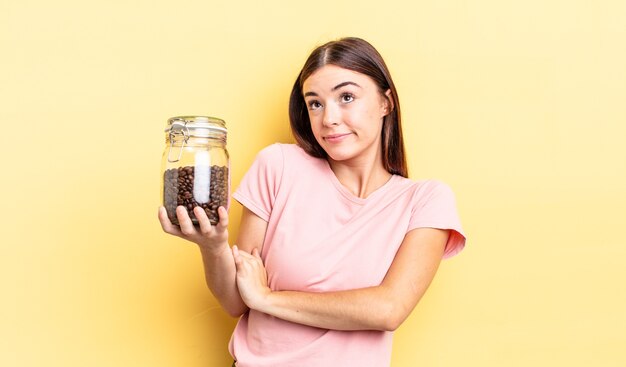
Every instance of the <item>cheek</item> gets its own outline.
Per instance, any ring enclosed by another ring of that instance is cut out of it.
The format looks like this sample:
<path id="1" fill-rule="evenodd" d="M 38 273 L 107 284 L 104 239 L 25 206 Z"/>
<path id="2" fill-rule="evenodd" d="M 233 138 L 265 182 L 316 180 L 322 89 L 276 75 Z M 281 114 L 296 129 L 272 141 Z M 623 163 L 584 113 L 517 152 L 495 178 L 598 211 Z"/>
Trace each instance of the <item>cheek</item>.
<path id="1" fill-rule="evenodd" d="M 372 107 L 363 112 L 362 116 L 364 117 L 363 119 L 365 124 L 367 124 L 367 128 L 374 128 L 374 126 L 380 127 L 382 124 L 382 118 L 380 114 L 380 110 L 374 107 Z"/>
<path id="2" fill-rule="evenodd" d="M 318 116 L 317 115 L 313 113 L 309 113 L 309 117 L 310 125 L 312 131 L 315 136 L 318 136 L 319 132 L 321 128 L 321 123 Z"/>
<path id="3" fill-rule="evenodd" d="M 363 127 L 368 130 L 368 135 L 374 137 L 378 136 L 382 133 L 383 121 L 384 120 L 381 116 L 379 110 L 374 108 L 368 111 L 367 126 Z"/>

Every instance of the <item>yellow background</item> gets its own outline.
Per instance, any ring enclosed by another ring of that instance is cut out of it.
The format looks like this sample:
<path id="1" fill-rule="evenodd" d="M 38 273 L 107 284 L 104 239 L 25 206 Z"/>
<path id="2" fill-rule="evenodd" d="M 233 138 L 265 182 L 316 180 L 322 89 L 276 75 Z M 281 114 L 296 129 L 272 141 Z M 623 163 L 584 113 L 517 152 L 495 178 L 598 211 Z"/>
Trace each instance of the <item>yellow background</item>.
<path id="1" fill-rule="evenodd" d="M 227 120 L 234 187 L 261 148 L 276 141 L 291 142 L 286 107 L 291 84 L 309 52 L 318 44 L 350 34 L 368 39 L 383 54 L 394 76 L 400 96 L 412 178 L 439 178 L 453 187 L 469 242 L 463 254 L 444 263 L 429 292 L 396 334 L 392 366 L 626 366 L 626 107 L 626 1 L 355 1 L 152 1 L 4 0 L 0 5 L 0 108 L 2 160 L 0 242 L 0 366 L 229 366 L 226 345 L 235 322 L 222 312 L 205 287 L 199 253 L 195 246 L 162 234 L 156 216 L 159 203 L 160 167 L 166 118 L 183 114 L 210 114 Z M 242 209 L 234 203 L 230 214 L 236 223 Z"/>

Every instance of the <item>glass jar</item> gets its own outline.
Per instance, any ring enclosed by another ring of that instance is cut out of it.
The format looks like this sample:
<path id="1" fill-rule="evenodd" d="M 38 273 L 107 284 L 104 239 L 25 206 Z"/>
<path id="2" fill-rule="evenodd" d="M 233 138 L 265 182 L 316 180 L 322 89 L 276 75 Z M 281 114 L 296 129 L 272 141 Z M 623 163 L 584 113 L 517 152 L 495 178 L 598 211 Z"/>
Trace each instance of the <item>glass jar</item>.
<path id="1" fill-rule="evenodd" d="M 227 132 L 225 121 L 214 117 L 198 116 L 179 116 L 168 119 L 166 134 L 166 145 L 162 160 L 162 169 L 163 179 L 162 183 L 163 203 L 170 221 L 175 224 L 179 224 L 176 214 L 176 206 L 185 206 L 194 225 L 199 223 L 192 210 L 197 206 L 203 207 L 212 225 L 218 224 L 219 219 L 217 211 L 219 206 L 224 206 L 227 210 L 230 202 L 229 190 L 230 186 L 229 165 L 229 156 L 226 148 Z"/>

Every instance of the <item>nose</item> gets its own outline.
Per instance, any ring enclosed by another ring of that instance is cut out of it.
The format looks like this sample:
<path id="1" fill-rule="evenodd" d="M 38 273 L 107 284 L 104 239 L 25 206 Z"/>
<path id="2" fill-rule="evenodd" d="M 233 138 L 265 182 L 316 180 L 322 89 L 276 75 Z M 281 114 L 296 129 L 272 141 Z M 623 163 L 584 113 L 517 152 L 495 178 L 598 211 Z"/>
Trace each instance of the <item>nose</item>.
<path id="1" fill-rule="evenodd" d="M 338 106 L 335 105 L 331 103 L 329 103 L 324 107 L 323 120 L 323 124 L 326 126 L 335 126 L 339 124 L 340 120 L 340 113 Z"/>

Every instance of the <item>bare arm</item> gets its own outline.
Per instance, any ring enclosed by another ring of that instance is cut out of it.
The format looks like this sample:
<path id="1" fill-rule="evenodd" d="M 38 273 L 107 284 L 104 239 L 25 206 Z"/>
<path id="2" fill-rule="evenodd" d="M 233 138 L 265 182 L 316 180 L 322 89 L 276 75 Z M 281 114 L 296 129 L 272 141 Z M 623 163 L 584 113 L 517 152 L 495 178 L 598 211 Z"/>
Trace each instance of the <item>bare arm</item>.
<path id="1" fill-rule="evenodd" d="M 344 330 L 395 330 L 408 316 L 423 295 L 433 279 L 442 258 L 450 231 L 427 228 L 420 228 L 408 232 L 384 280 L 379 286 L 345 291 L 318 293 L 288 291 L 272 292 L 267 287 L 267 276 L 261 260 L 256 249 L 250 254 L 233 248 L 237 270 L 237 280 L 242 298 L 249 307 L 285 320 L 322 328 Z"/>
<path id="2" fill-rule="evenodd" d="M 168 218 L 164 208 L 159 208 L 159 219 L 165 232 L 198 244 L 202 257 L 206 282 L 209 288 L 224 309 L 233 317 L 238 317 L 248 310 L 239 293 L 236 283 L 236 270 L 228 240 L 228 212 L 222 207 L 218 208 L 219 223 L 212 227 L 208 218 L 203 210 L 195 208 L 194 213 L 199 222 L 199 226 L 194 226 L 185 208 L 178 206 L 177 211 L 180 227 L 173 225 Z M 239 240 L 242 248 L 251 249 L 256 247 L 261 248 L 264 239 L 267 223 L 244 207 L 241 220 Z"/>

